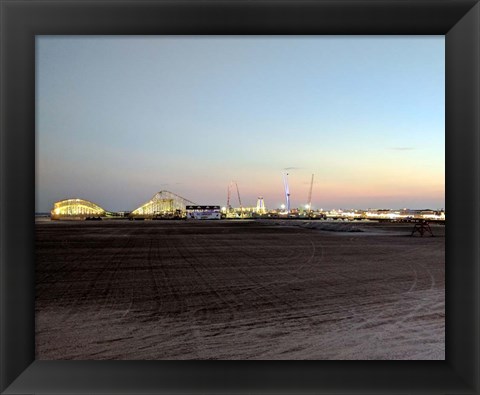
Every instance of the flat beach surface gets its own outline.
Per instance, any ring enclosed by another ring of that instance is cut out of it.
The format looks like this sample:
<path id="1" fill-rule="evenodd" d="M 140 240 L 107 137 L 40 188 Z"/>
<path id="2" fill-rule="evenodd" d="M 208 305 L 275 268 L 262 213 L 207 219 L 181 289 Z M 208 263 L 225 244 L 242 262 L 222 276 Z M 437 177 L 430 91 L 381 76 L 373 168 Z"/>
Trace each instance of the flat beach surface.
<path id="1" fill-rule="evenodd" d="M 41 360 L 68 359 L 110 359 L 121 360 L 144 359 L 310 359 L 321 360 L 380 359 L 445 360 L 445 226 L 431 225 L 435 237 L 409 237 L 414 224 L 363 222 L 337 224 L 332 222 L 223 220 L 219 221 L 144 221 L 107 220 L 78 222 L 36 221 L 36 358 Z M 347 232 L 347 226 L 364 232 Z"/>

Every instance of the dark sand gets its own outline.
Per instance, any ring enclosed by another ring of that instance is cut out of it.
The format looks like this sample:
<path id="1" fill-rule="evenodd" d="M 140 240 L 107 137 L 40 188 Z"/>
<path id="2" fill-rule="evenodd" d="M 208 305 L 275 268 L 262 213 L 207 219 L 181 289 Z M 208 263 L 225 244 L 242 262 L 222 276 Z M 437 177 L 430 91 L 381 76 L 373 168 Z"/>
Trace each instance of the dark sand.
<path id="1" fill-rule="evenodd" d="M 431 226 L 436 237 L 409 237 L 413 224 L 354 223 L 355 227 L 365 230 L 359 233 L 312 229 L 302 221 L 218 221 L 206 222 L 144 221 L 55 222 L 39 221 L 36 225 L 36 359 L 58 359 L 411 359 L 442 360 L 445 355 L 445 226 Z"/>

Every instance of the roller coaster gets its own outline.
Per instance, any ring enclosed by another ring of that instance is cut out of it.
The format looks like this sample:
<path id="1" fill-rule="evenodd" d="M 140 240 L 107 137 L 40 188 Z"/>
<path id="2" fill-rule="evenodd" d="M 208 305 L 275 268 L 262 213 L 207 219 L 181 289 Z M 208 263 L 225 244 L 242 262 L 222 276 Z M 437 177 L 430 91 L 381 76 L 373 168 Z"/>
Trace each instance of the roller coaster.
<path id="1" fill-rule="evenodd" d="M 201 206 L 190 200 L 169 191 L 163 190 L 155 194 L 150 200 L 130 212 L 116 212 L 108 211 L 90 201 L 78 198 L 67 199 L 55 202 L 51 214 L 51 220 L 91 220 L 127 218 L 131 220 L 166 219 L 186 219 L 188 212 L 203 210 L 218 206 Z M 422 220 L 432 223 L 445 223 L 445 215 L 444 211 L 420 210 L 406 214 L 394 212 L 387 210 L 377 210 L 378 212 L 363 211 L 355 212 L 336 211 L 313 213 L 309 206 L 308 211 L 308 218 L 313 219 L 353 221 L 358 220 L 370 220 L 382 222 L 415 222 Z M 233 218 L 232 214 L 237 210 L 242 218 L 278 218 L 301 219 L 306 217 L 298 213 L 292 213 L 285 217 L 280 214 L 287 214 L 276 210 L 267 213 L 264 208 L 262 212 L 257 211 L 255 216 L 251 212 L 247 215 L 239 197 L 240 210 L 230 208 L 230 189 L 233 184 L 228 189 L 228 211 L 220 217 Z M 193 215 L 196 219 L 199 215 Z"/>
<path id="2" fill-rule="evenodd" d="M 150 200 L 131 212 L 128 216 L 132 219 L 144 219 L 177 218 L 183 218 L 185 215 L 187 205 L 195 205 L 197 204 L 174 193 L 167 191 L 160 191 L 153 196 Z"/>
<path id="3" fill-rule="evenodd" d="M 54 203 L 54 207 L 51 211 L 51 220 L 90 220 L 106 218 L 123 218 L 127 217 L 132 220 L 139 219 L 153 219 L 184 218 L 186 214 L 186 205 L 195 205 L 197 204 L 172 192 L 163 190 L 157 193 L 148 201 L 136 209 L 129 213 L 118 213 L 106 210 L 94 203 L 87 200 L 76 198 L 62 200 Z"/>
<path id="4" fill-rule="evenodd" d="M 51 212 L 51 220 L 70 219 L 76 220 L 87 219 L 99 219 L 107 216 L 107 211 L 96 204 L 86 200 L 77 198 L 73 199 L 66 199 L 54 203 L 54 206 Z"/>

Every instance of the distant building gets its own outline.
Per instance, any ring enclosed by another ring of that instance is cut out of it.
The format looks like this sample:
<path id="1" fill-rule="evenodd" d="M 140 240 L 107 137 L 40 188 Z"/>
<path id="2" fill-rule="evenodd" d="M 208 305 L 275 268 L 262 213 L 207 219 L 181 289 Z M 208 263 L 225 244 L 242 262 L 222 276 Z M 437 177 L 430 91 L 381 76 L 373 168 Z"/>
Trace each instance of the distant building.
<path id="1" fill-rule="evenodd" d="M 266 209 L 263 197 L 258 197 L 256 208 L 256 213 L 260 214 L 264 214 L 266 213 Z"/>
<path id="2" fill-rule="evenodd" d="M 221 219 L 221 211 L 220 206 L 212 205 L 206 205 L 208 206 L 200 205 L 186 205 L 186 219 L 206 220 Z"/>

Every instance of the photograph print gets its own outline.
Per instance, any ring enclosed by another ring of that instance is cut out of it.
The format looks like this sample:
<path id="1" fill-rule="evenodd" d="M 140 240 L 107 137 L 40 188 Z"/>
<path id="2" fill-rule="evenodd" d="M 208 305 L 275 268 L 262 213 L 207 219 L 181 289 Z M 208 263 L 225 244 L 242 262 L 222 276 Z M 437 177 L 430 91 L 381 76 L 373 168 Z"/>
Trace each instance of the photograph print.
<path id="1" fill-rule="evenodd" d="M 445 360 L 445 36 L 36 36 L 36 43 L 35 359 L 46 360 Z"/>

